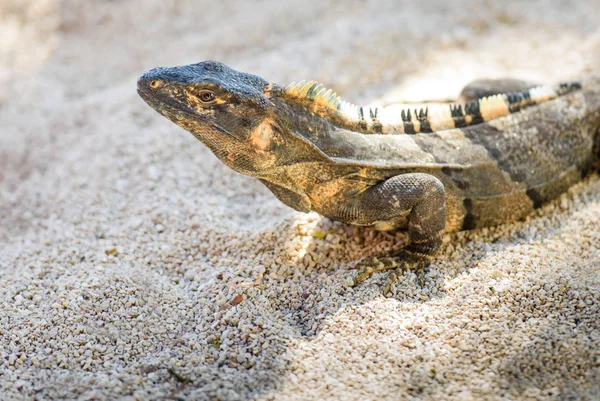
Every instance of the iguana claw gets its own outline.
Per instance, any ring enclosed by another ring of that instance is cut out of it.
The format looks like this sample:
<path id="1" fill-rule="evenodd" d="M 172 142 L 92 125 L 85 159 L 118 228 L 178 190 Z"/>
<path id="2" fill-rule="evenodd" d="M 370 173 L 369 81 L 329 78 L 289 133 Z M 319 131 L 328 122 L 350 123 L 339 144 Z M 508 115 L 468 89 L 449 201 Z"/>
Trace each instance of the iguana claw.
<path id="1" fill-rule="evenodd" d="M 365 258 L 358 262 L 358 266 L 362 267 L 359 272 L 355 276 L 353 286 L 357 285 L 371 277 L 373 274 L 398 268 L 402 263 L 398 256 L 387 256 L 381 257 L 373 256 L 375 257 Z"/>
<path id="2" fill-rule="evenodd" d="M 404 250 L 395 255 L 390 256 L 386 255 L 384 256 L 380 255 L 367 258 L 360 260 L 357 265 L 361 268 L 354 278 L 352 288 L 366 280 L 376 273 L 393 270 L 389 275 L 388 280 L 383 288 L 383 294 L 386 295 L 390 293 L 392 288 L 396 283 L 400 273 L 409 270 L 417 270 L 422 268 L 430 262 L 429 258 L 415 254 L 407 250 Z"/>

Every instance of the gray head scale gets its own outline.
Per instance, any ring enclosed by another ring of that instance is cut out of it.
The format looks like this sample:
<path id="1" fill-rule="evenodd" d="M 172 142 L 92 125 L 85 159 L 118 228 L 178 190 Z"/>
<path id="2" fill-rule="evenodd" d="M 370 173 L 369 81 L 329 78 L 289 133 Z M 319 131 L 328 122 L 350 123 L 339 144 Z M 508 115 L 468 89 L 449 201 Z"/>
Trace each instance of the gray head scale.
<path id="1" fill-rule="evenodd" d="M 257 76 L 236 71 L 221 63 L 213 61 L 205 61 L 200 63 L 176 67 L 161 67 L 153 69 L 142 75 L 138 81 L 138 94 L 155 110 L 183 128 L 189 131 L 207 146 L 219 159 L 232 168 L 242 173 L 258 177 L 278 163 L 277 148 L 285 145 L 286 140 L 274 118 L 275 112 L 270 97 L 271 91 L 277 91 L 278 87 Z"/>

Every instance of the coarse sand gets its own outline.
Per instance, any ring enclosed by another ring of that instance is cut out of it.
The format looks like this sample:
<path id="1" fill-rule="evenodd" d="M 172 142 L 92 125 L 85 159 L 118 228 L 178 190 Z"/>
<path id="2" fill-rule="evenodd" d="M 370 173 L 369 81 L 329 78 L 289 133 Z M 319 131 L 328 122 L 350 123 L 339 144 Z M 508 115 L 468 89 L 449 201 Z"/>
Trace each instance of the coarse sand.
<path id="1" fill-rule="evenodd" d="M 348 287 L 356 260 L 405 241 L 405 237 L 356 228 L 286 208 L 257 180 L 232 172 L 189 134 L 155 113 L 136 95 L 135 79 L 148 68 L 214 59 L 282 84 L 305 78 L 320 80 L 354 103 L 452 98 L 470 79 L 508 76 L 551 83 L 600 72 L 600 4 L 598 0 L 576 1 L 286 1 L 117 1 L 1 0 L 0 5 L 0 400 L 90 399 L 279 400 L 600 400 L 600 179 L 597 172 L 524 222 L 446 236 L 440 258 L 424 273 L 404 273 L 390 298 L 381 296 L 383 273 L 354 289 Z"/>

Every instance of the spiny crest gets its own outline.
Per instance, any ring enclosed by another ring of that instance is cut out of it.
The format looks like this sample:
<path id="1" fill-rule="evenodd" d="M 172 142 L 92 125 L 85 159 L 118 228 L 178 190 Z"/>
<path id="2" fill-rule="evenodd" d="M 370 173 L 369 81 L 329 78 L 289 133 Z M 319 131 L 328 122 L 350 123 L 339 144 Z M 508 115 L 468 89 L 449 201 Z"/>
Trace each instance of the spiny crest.
<path id="1" fill-rule="evenodd" d="M 413 120 L 413 118 L 420 121 L 421 120 L 426 120 L 428 116 L 429 112 L 429 108 L 425 106 L 425 108 L 418 109 L 420 110 L 414 109 L 411 114 L 411 112 L 410 108 L 402 109 L 400 114 L 401 120 L 405 122 L 409 122 Z"/>
<path id="2" fill-rule="evenodd" d="M 359 111 L 359 107 L 344 100 L 330 89 L 325 88 L 324 86 L 316 81 L 310 81 L 302 80 L 297 83 L 293 82 L 284 88 L 285 93 L 296 97 L 310 99 L 324 106 L 342 113 L 348 115 L 356 116 Z"/>
<path id="3" fill-rule="evenodd" d="M 558 85 L 541 86 L 518 92 L 502 93 L 482 98 L 463 104 L 430 105 L 419 110 L 411 109 L 409 105 L 397 105 L 403 108 L 389 106 L 384 108 L 376 107 L 361 107 L 342 100 L 337 94 L 315 81 L 292 83 L 284 88 L 285 93 L 298 98 L 309 99 L 320 105 L 341 113 L 349 124 L 355 124 L 359 128 L 367 133 L 382 134 L 406 134 L 427 133 L 455 128 L 460 128 L 488 121 L 514 113 L 527 107 L 548 101 L 582 87 L 578 82 L 563 83 Z"/>

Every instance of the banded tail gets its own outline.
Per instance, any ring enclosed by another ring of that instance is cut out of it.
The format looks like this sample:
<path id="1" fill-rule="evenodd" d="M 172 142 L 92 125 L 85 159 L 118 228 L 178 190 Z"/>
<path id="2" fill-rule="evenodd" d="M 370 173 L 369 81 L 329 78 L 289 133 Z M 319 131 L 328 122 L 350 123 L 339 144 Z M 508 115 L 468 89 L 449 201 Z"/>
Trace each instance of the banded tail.
<path id="1" fill-rule="evenodd" d="M 331 112 L 349 126 L 358 128 L 366 133 L 383 134 L 408 134 L 425 133 L 469 126 L 499 118 L 531 106 L 546 102 L 581 88 L 581 82 L 572 82 L 534 87 L 523 91 L 499 94 L 482 98 L 463 104 L 439 105 L 416 110 L 404 107 L 399 112 L 397 107 L 360 107 L 342 100 L 338 95 L 315 81 L 301 81 L 287 86 L 282 91 L 293 99 L 306 100 L 313 103 L 315 111 L 322 109 Z"/>

